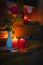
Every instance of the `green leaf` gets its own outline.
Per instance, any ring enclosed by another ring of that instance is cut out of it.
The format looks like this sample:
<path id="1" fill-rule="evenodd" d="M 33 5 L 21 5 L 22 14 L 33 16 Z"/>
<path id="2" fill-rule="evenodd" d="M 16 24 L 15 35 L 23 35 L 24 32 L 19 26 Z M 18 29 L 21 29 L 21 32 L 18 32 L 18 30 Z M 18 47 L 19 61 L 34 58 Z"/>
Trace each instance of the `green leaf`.
<path id="1" fill-rule="evenodd" d="M 10 31 L 10 28 L 5 28 L 6 31 Z"/>
<path id="2" fill-rule="evenodd" d="M 15 32 L 13 28 L 12 27 L 12 32 L 14 35 Z"/>

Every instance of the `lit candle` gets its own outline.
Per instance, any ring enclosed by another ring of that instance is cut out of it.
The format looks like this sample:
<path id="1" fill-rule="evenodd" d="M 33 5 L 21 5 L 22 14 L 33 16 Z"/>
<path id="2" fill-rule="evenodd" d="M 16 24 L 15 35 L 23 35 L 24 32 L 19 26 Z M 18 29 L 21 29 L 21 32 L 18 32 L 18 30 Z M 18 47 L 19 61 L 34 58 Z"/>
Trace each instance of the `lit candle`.
<path id="1" fill-rule="evenodd" d="M 16 49 L 18 48 L 18 38 L 14 37 L 14 39 L 12 41 L 13 48 Z"/>
<path id="2" fill-rule="evenodd" d="M 24 48 L 25 40 L 26 39 L 21 38 L 19 41 L 19 48 L 22 49 Z"/>
<path id="3" fill-rule="evenodd" d="M 24 16 L 24 21 L 28 21 L 28 20 L 27 16 Z"/>

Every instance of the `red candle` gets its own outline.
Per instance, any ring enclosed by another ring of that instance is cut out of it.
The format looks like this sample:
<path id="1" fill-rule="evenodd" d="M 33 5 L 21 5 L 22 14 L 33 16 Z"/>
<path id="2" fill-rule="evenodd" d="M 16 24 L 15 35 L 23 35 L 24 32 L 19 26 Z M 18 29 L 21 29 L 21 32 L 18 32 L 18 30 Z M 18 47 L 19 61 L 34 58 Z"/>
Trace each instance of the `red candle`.
<path id="1" fill-rule="evenodd" d="M 26 39 L 21 38 L 19 41 L 19 48 L 22 49 L 24 48 L 25 40 Z"/>
<path id="2" fill-rule="evenodd" d="M 12 41 L 13 48 L 17 49 L 18 47 L 18 38 L 14 37 L 14 39 Z"/>
<path id="3" fill-rule="evenodd" d="M 27 16 L 24 16 L 24 21 L 28 21 L 28 20 Z"/>

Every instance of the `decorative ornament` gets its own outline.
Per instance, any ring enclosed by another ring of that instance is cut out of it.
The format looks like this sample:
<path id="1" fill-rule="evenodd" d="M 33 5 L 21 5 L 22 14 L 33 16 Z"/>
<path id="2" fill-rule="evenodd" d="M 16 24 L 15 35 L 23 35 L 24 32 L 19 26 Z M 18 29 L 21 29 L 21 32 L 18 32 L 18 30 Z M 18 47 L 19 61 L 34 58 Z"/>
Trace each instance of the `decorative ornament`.
<path id="1" fill-rule="evenodd" d="M 10 7 L 10 12 L 13 14 L 18 14 L 18 8 L 16 7 L 12 7 L 11 9 Z"/>
<path id="2" fill-rule="evenodd" d="M 32 13 L 32 7 L 31 6 L 27 6 L 27 11 L 28 13 Z"/>

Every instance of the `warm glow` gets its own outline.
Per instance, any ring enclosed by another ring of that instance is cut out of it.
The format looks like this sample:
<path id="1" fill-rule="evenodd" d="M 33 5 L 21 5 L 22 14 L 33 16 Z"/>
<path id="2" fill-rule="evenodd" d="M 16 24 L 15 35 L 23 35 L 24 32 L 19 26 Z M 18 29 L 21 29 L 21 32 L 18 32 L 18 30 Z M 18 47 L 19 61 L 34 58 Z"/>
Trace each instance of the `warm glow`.
<path id="1" fill-rule="evenodd" d="M 19 40 L 15 37 L 11 40 L 15 41 L 13 40 L 17 41 Z"/>
<path id="2" fill-rule="evenodd" d="M 12 41 L 12 47 L 16 49 L 18 48 L 18 40 L 15 36 Z"/>
<path id="3" fill-rule="evenodd" d="M 20 40 L 24 40 L 22 37 Z"/>
<path id="4" fill-rule="evenodd" d="M 17 14 L 12 15 L 15 17 L 17 17 Z"/>
<path id="5" fill-rule="evenodd" d="M 25 21 L 27 18 L 25 15 L 24 17 Z"/>
<path id="6" fill-rule="evenodd" d="M 8 37 L 7 33 L 6 36 L 5 34 L 3 38 L 7 38 Z"/>
<path id="7" fill-rule="evenodd" d="M 28 20 L 27 16 L 24 16 L 24 20 L 27 21 Z"/>
<path id="8" fill-rule="evenodd" d="M 26 40 L 22 38 L 18 41 L 21 41 L 23 44 L 25 41 Z"/>
<path id="9" fill-rule="evenodd" d="M 8 35 L 7 31 L 1 31 L 0 34 L 0 38 L 7 38 L 8 36 Z"/>

